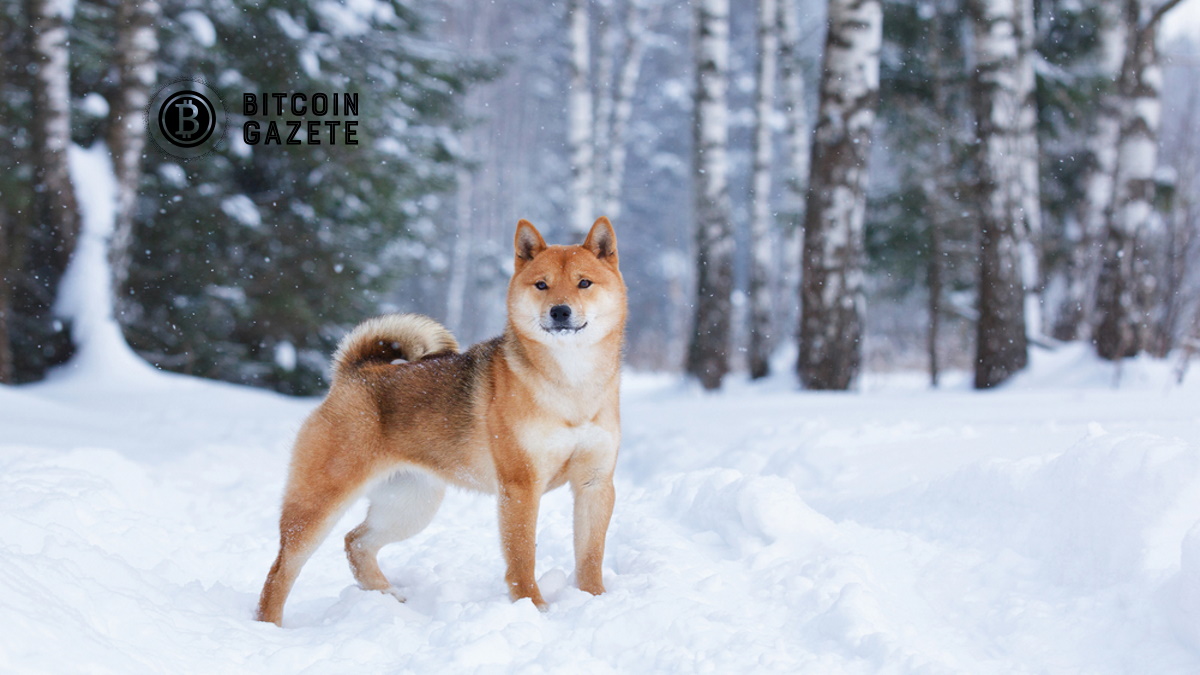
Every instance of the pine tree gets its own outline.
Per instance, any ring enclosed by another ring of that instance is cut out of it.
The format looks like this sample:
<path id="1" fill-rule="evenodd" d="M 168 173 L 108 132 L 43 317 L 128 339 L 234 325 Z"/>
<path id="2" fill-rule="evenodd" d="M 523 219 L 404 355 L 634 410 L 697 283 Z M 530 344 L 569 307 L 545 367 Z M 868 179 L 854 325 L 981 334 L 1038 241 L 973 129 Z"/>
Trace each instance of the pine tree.
<path id="1" fill-rule="evenodd" d="M 318 92 L 359 93 L 358 145 L 243 145 L 236 125 L 216 152 L 185 163 L 158 152 L 147 153 L 129 282 L 132 309 L 123 317 L 130 344 L 160 367 L 299 393 L 315 392 L 322 385 L 329 352 L 346 327 L 378 311 L 390 287 L 403 271 L 425 264 L 438 231 L 433 215 L 440 204 L 434 198 L 452 186 L 460 161 L 452 136 L 461 123 L 457 102 L 478 69 L 425 41 L 424 17 L 414 4 L 398 1 L 382 3 L 386 10 L 360 13 L 350 7 L 338 12 L 305 2 L 276 3 L 270 7 L 238 2 L 203 8 L 180 0 L 165 3 L 159 81 L 207 73 L 231 113 L 241 112 L 243 92 Z"/>
<path id="2" fill-rule="evenodd" d="M 1065 184 L 1061 191 L 1066 193 L 1060 218 L 1065 221 L 1060 255 L 1065 259 L 1062 272 L 1062 298 L 1053 321 L 1052 334 L 1056 339 L 1069 341 L 1088 337 L 1090 333 L 1106 214 L 1112 203 L 1120 125 L 1115 94 L 1126 46 L 1127 35 L 1120 2 L 1101 0 L 1085 12 L 1072 12 L 1071 6 L 1055 7 L 1050 22 L 1051 39 L 1045 41 L 1041 53 L 1054 65 L 1077 73 L 1078 87 L 1056 98 L 1073 101 L 1060 117 L 1063 127 L 1071 120 L 1082 120 L 1083 141 L 1067 144 L 1050 165 L 1070 166 L 1074 157 L 1084 157 L 1077 189 Z M 1068 33 L 1083 28 L 1082 34 Z M 1053 47 L 1055 54 L 1047 54 Z M 1053 180 L 1053 172 L 1046 178 Z"/>
<path id="3" fill-rule="evenodd" d="M 880 127 L 896 167 L 893 184 L 876 196 L 867 227 L 867 252 L 873 274 L 888 281 L 877 285 L 876 293 L 902 299 L 924 280 L 928 296 L 926 347 L 931 384 L 937 387 L 943 365 L 942 345 L 947 313 L 945 299 L 947 292 L 972 290 L 976 284 L 971 264 L 975 233 L 961 214 L 971 208 L 965 197 L 970 184 L 969 151 L 974 139 L 973 120 L 970 116 L 964 34 L 965 23 L 958 0 L 928 3 L 899 0 L 884 4 L 884 56 L 881 67 Z"/>
<path id="4" fill-rule="evenodd" d="M 863 230 L 866 204 L 867 164 L 879 87 L 879 60 L 882 38 L 882 9 L 878 0 L 830 0 L 828 6 L 828 30 L 825 42 L 817 123 L 812 151 L 809 193 L 805 221 L 801 305 L 799 372 L 801 383 L 808 389 L 848 389 L 856 379 L 861 363 L 864 302 L 863 289 Z"/>

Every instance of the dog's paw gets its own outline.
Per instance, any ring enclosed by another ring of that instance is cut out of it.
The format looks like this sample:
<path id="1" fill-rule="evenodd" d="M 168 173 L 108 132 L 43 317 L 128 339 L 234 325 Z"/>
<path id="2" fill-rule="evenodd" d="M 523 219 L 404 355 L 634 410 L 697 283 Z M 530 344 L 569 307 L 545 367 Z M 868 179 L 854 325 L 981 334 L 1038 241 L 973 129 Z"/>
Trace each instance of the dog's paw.
<path id="1" fill-rule="evenodd" d="M 597 596 L 605 593 L 606 590 L 602 582 L 593 582 L 589 583 L 580 583 L 579 586 L 580 590 L 584 591 L 592 595 Z"/>
<path id="2" fill-rule="evenodd" d="M 407 599 L 396 587 L 392 586 L 381 590 L 380 592 L 391 596 L 401 603 L 405 603 Z"/>

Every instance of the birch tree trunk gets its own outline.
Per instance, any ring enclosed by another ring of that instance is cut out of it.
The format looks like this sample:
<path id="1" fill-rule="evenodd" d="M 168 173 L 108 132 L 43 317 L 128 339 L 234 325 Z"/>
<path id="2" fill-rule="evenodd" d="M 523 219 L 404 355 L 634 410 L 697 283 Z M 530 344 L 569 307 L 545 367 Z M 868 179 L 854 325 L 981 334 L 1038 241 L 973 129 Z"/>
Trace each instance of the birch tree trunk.
<path id="1" fill-rule="evenodd" d="M 14 369 L 12 346 L 9 328 L 12 311 L 12 289 L 16 282 L 13 262 L 14 257 L 8 235 L 10 225 L 4 214 L 0 212 L 0 384 L 10 384 L 14 382 Z"/>
<path id="2" fill-rule="evenodd" d="M 729 347 L 731 326 L 734 242 L 731 224 L 727 174 L 728 111 L 726 98 L 729 56 L 728 0 L 700 0 L 696 3 L 694 45 L 696 64 L 693 124 L 693 180 L 697 285 L 693 332 L 688 351 L 686 371 L 698 379 L 705 389 L 718 389 L 729 370 Z"/>
<path id="3" fill-rule="evenodd" d="M 976 115 L 980 246 L 979 309 L 975 371 L 975 388 L 988 388 L 1002 383 L 1027 365 L 1026 282 L 1022 251 L 1029 246 L 1030 223 L 1023 161 L 1026 106 L 1030 105 L 1022 84 L 1022 17 L 1016 5 L 1023 0 L 972 0 L 969 4 L 973 25 L 976 72 L 972 80 L 972 97 Z"/>
<path id="4" fill-rule="evenodd" d="M 594 160 L 593 107 L 591 83 L 589 14 L 586 0 L 568 0 L 566 8 L 567 31 L 570 56 L 570 76 L 568 96 L 568 144 L 570 149 L 572 178 L 570 223 L 572 231 L 581 238 L 586 235 L 596 216 L 593 198 L 594 190 L 593 164 Z"/>
<path id="5" fill-rule="evenodd" d="M 624 28 L 625 34 L 620 53 L 622 60 L 611 90 L 612 103 L 610 109 L 611 121 L 606 125 L 610 136 L 607 143 L 606 168 L 600 189 L 603 214 L 612 219 L 620 217 L 622 191 L 627 152 L 626 142 L 629 124 L 633 109 L 633 99 L 639 79 L 648 41 L 648 10 L 643 0 L 630 0 Z"/>
<path id="6" fill-rule="evenodd" d="M 69 173 L 67 153 L 71 137 L 68 37 L 66 7 L 56 0 L 26 0 L 26 10 L 31 29 L 32 45 L 30 52 L 33 69 L 31 84 L 34 113 L 30 121 L 32 140 L 31 154 L 34 159 L 34 224 L 51 232 L 51 249 L 48 253 L 59 273 L 66 267 L 80 230 L 80 215 Z"/>
<path id="7" fill-rule="evenodd" d="M 803 221 L 808 183 L 810 155 L 810 130 L 806 104 L 806 89 L 800 54 L 801 31 L 799 18 L 801 11 L 798 0 L 778 0 L 779 74 L 785 120 L 786 157 L 783 172 L 785 187 L 782 211 L 787 214 L 787 219 L 781 223 L 782 244 L 776 258 L 781 270 L 779 295 L 783 307 L 799 309 L 794 299 L 800 296 L 801 265 L 796 264 L 802 256 Z M 778 326 L 799 325 L 798 311 L 789 311 L 786 316 L 779 317 Z"/>
<path id="8" fill-rule="evenodd" d="M 1055 321 L 1053 336 L 1057 339 L 1067 341 L 1089 337 L 1096 297 L 1096 283 L 1106 229 L 1106 214 L 1112 203 L 1120 129 L 1120 120 L 1116 88 L 1100 96 L 1093 130 L 1087 140 L 1088 166 L 1083 181 L 1084 193 L 1078 214 L 1078 223 L 1069 226 L 1068 236 L 1071 244 L 1071 252 L 1066 273 L 1066 294 Z M 1097 79 L 1115 83 L 1119 80 L 1127 44 L 1128 33 L 1121 2 L 1101 2 L 1096 4 L 1098 14 L 1097 37 L 1099 57 L 1094 75 Z"/>
<path id="9" fill-rule="evenodd" d="M 1021 278 L 1025 291 L 1024 297 L 1025 329 L 1027 337 L 1044 335 L 1041 296 L 1042 285 L 1041 272 L 1041 235 L 1042 237 L 1039 156 L 1039 147 L 1037 135 L 1038 110 L 1036 97 L 1035 48 L 1034 0 L 1014 0 L 1014 6 L 1018 48 L 1016 65 L 1018 108 L 1015 143 L 1017 170 L 1017 211 L 1020 216 L 1019 225 L 1021 229 L 1019 243 Z"/>
<path id="10" fill-rule="evenodd" d="M 1157 22 L 1180 0 L 1171 0 L 1153 9 L 1147 0 L 1124 0 L 1124 19 L 1130 36 L 1118 86 L 1120 129 L 1113 198 L 1106 229 L 1101 267 L 1097 287 L 1097 323 L 1093 336 L 1098 355 L 1113 360 L 1136 355 L 1148 347 L 1152 332 L 1152 315 L 1157 271 L 1151 258 L 1158 234 L 1153 204 L 1155 190 L 1154 173 L 1157 163 L 1157 139 L 1161 114 L 1160 92 L 1161 75 L 1156 48 Z"/>
<path id="11" fill-rule="evenodd" d="M 775 86 L 779 43 L 778 36 L 777 0 L 758 0 L 758 42 L 759 56 L 756 66 L 756 91 L 751 192 L 751 220 L 752 264 L 749 289 L 750 301 L 749 370 L 751 378 L 758 379 L 769 375 L 769 359 L 774 343 L 775 312 L 771 284 L 776 275 L 773 262 L 776 243 L 770 199 L 771 195 L 773 150 L 771 120 L 774 109 Z"/>
<path id="12" fill-rule="evenodd" d="M 118 91 L 112 110 L 109 143 L 117 185 L 114 231 L 110 243 L 109 256 L 112 273 L 112 288 L 118 313 L 122 310 L 123 291 L 129 275 L 134 222 L 145 140 L 143 112 L 148 103 L 157 76 L 156 59 L 158 45 L 156 24 L 161 11 L 156 0 L 121 0 L 117 9 L 117 49 Z"/>
<path id="13" fill-rule="evenodd" d="M 805 217 L 798 372 L 803 386 L 809 389 L 847 389 L 855 382 L 861 363 L 864 304 L 862 259 L 868 159 L 879 86 L 879 57 L 882 41 L 882 9 L 878 0 L 829 0 L 827 33 L 820 89 L 820 101 L 811 162 L 810 183 Z"/>

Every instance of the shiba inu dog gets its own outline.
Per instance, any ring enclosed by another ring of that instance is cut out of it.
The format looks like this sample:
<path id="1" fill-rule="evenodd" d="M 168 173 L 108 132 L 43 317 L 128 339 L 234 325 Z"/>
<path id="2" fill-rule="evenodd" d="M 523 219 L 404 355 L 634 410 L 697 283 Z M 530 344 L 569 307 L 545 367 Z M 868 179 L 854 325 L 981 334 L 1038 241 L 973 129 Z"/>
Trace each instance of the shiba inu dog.
<path id="1" fill-rule="evenodd" d="M 568 482 L 574 494 L 574 546 L 578 588 L 593 594 L 603 593 L 602 568 L 606 533 L 614 505 L 613 475 L 620 438 L 618 391 L 627 294 L 619 268 L 616 237 L 609 220 L 599 218 L 581 246 L 548 246 L 534 225 L 520 220 L 515 235 L 515 270 L 508 287 L 505 334 L 461 352 L 452 334 L 430 318 L 409 314 L 383 316 L 364 322 L 342 340 L 334 358 L 332 385 L 326 398 L 304 423 L 296 439 L 280 518 L 280 550 L 264 584 L 257 611 L 258 620 L 280 624 L 285 601 L 302 567 L 346 508 L 363 494 L 370 500 L 366 520 L 345 536 L 345 547 L 353 575 L 362 588 L 400 595 L 378 566 L 376 555 L 384 545 L 410 537 L 429 525 L 449 485 L 498 494 L 500 531 L 509 595 L 514 601 L 525 598 L 546 609 L 535 578 L 535 538 L 540 496 Z"/>

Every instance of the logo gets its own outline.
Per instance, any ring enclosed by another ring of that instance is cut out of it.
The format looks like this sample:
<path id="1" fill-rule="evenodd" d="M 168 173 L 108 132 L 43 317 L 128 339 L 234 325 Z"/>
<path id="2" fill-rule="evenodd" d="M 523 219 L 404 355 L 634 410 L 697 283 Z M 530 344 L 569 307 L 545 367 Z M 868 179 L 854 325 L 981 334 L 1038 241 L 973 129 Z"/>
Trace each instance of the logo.
<path id="1" fill-rule="evenodd" d="M 151 138 L 163 153 L 183 159 L 192 159 L 207 154 L 217 147 L 224 138 L 227 117 L 223 102 L 218 93 L 200 80 L 181 80 L 164 86 L 151 100 L 146 112 L 146 122 Z"/>

